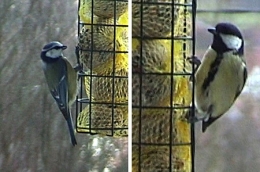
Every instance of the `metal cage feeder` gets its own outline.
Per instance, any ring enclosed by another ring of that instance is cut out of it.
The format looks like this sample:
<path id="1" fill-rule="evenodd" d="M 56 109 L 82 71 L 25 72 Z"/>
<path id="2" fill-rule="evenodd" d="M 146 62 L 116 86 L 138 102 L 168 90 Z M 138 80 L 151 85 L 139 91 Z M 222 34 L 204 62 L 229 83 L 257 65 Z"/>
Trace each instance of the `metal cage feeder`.
<path id="1" fill-rule="evenodd" d="M 193 76 L 194 66 L 189 63 L 187 58 L 195 54 L 195 25 L 196 1 L 188 0 L 156 0 L 152 1 L 146 0 L 133 0 L 132 5 L 132 99 L 132 171 L 137 172 L 152 172 L 161 171 L 187 172 L 194 171 L 194 128 L 193 124 L 189 124 L 185 118 L 187 112 L 194 109 L 193 97 L 193 93 L 189 78 Z"/>
<path id="2" fill-rule="evenodd" d="M 128 20 L 127 1 L 91 0 L 80 0 L 78 11 L 79 16 L 78 21 L 78 35 L 79 63 L 83 64 L 84 73 L 80 74 L 79 76 L 81 83 L 80 93 L 78 97 L 77 106 L 77 119 L 76 124 L 77 132 L 92 134 L 97 134 L 115 137 L 128 137 L 128 51 L 127 35 L 128 27 Z"/>

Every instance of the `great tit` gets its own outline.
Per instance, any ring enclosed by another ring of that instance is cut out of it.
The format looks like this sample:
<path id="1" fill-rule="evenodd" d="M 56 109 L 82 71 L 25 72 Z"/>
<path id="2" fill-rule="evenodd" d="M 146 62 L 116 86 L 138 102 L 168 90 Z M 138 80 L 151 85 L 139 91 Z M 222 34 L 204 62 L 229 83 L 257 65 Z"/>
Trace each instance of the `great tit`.
<path id="1" fill-rule="evenodd" d="M 190 118 L 191 122 L 202 120 L 202 132 L 205 132 L 207 128 L 227 111 L 228 111 L 235 101 L 240 94 L 245 84 L 247 77 L 247 73 L 246 62 L 244 58 L 244 41 L 241 33 L 239 29 L 234 25 L 230 23 L 219 23 L 213 28 L 209 28 L 208 30 L 213 36 L 213 41 L 211 45 L 206 52 L 200 64 L 197 57 L 193 57 L 192 60 L 194 62 L 198 65 L 196 70 L 195 77 L 195 105 L 196 111 L 195 118 Z"/>
<path id="2" fill-rule="evenodd" d="M 77 71 L 75 67 L 74 69 L 67 59 L 63 55 L 63 51 L 68 47 L 58 42 L 54 41 L 49 43 L 44 46 L 41 52 L 41 57 L 43 64 L 42 66 L 45 76 L 49 89 L 59 108 L 66 120 L 68 125 L 69 131 L 71 138 L 72 145 L 75 146 L 77 143 L 75 136 L 74 129 L 70 108 L 73 103 L 76 99 L 78 89 L 77 80 Z"/>

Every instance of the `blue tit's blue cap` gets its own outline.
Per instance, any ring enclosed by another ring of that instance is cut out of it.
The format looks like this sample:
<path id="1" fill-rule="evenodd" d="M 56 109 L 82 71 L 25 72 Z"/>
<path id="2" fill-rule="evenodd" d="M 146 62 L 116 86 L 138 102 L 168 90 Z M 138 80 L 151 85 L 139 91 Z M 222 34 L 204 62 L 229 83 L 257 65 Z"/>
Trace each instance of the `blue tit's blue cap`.
<path id="1" fill-rule="evenodd" d="M 64 50 L 65 49 L 68 47 L 66 46 L 61 43 L 57 41 L 53 41 L 47 44 L 43 47 L 42 51 L 48 51 L 52 49 L 60 49 L 60 48 Z"/>

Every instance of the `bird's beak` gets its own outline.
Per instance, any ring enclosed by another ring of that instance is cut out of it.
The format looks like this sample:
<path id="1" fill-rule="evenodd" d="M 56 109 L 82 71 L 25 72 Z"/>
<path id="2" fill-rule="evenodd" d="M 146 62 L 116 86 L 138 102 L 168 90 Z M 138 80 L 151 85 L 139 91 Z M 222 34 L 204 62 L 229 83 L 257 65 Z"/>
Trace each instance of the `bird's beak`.
<path id="1" fill-rule="evenodd" d="M 217 35 L 216 29 L 214 28 L 209 28 L 208 31 L 214 35 Z"/>
<path id="2" fill-rule="evenodd" d="M 67 49 L 67 46 L 63 45 L 62 48 L 63 50 Z"/>

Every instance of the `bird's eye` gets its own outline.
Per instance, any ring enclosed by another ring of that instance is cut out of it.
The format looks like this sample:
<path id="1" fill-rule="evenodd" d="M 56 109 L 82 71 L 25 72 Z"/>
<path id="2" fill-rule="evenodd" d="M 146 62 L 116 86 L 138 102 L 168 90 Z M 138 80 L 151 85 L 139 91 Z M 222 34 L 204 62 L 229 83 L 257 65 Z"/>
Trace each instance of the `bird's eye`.
<path id="1" fill-rule="evenodd" d="M 59 47 L 54 47 L 53 49 L 57 50 L 61 48 Z"/>

